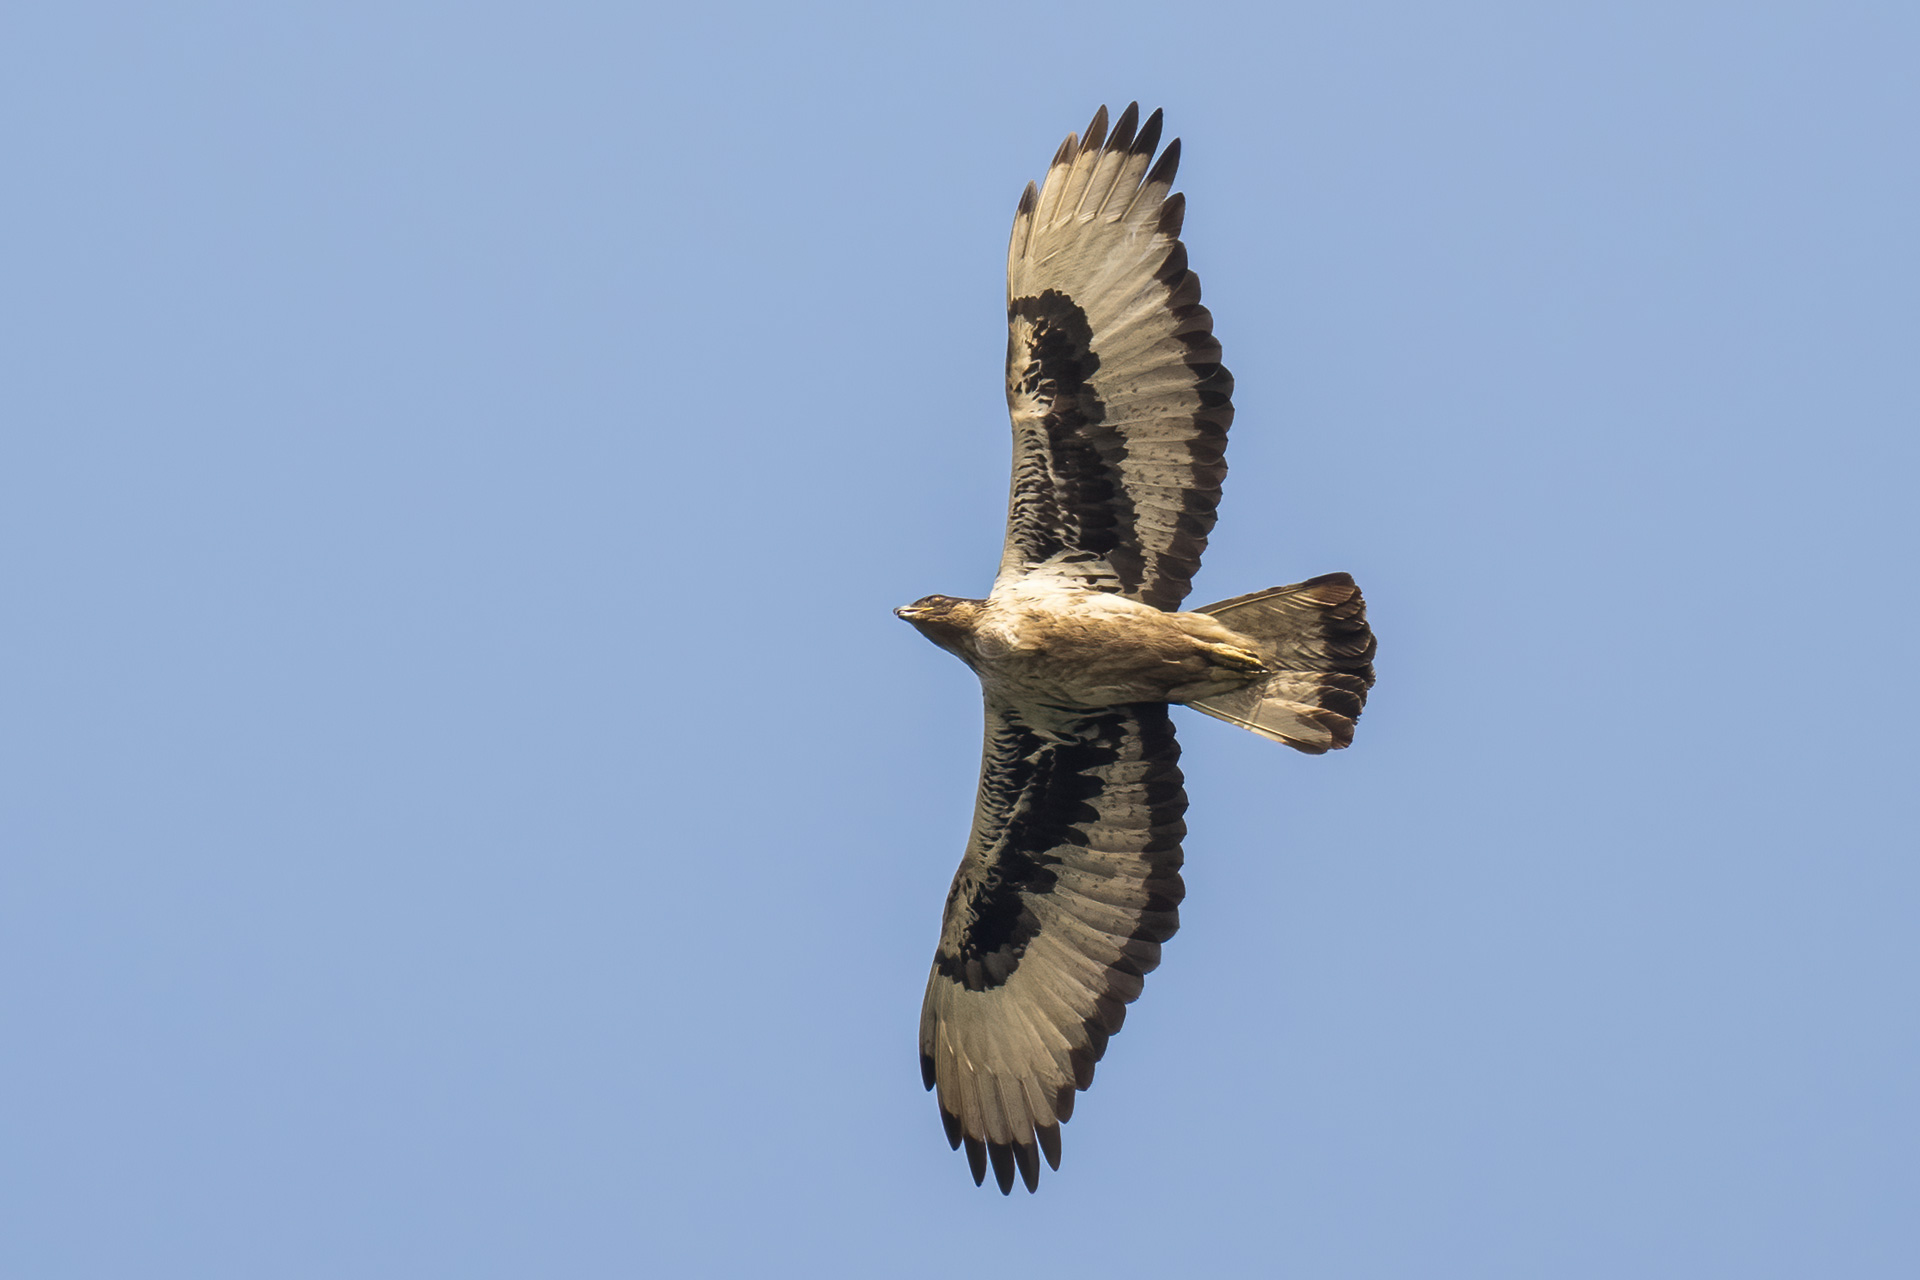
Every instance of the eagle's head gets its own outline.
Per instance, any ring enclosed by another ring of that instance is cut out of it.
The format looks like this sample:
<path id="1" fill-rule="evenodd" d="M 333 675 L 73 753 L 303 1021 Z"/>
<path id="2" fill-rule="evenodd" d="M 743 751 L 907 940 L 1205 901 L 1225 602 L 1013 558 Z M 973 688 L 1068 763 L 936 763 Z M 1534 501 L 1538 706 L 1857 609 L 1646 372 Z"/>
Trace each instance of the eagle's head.
<path id="1" fill-rule="evenodd" d="M 896 616 L 910 623 L 935 644 L 967 659 L 966 643 L 985 604 L 982 600 L 958 598 L 935 593 L 894 610 Z"/>

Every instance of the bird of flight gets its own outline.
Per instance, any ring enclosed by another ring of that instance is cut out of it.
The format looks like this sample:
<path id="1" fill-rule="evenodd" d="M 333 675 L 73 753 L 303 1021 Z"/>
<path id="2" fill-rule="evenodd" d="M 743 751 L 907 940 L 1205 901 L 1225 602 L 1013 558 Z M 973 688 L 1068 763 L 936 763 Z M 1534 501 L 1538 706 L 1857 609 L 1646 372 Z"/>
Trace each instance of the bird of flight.
<path id="1" fill-rule="evenodd" d="M 1142 124 L 1134 103 L 1109 127 L 1104 105 L 1081 136 L 1066 137 L 1039 188 L 1029 183 L 1018 204 L 1009 251 L 1007 393 L 1013 428 L 1013 473 L 1003 561 L 986 600 L 930 595 L 895 612 L 977 672 L 985 695 L 985 743 L 972 832 L 948 897 L 918 1038 L 925 1086 L 935 1091 L 949 1144 L 964 1148 L 976 1185 L 991 1165 L 1001 1192 L 1037 1187 L 1040 1154 L 1058 1171 L 1060 1128 L 1177 925 L 1186 800 L 1168 704 L 1180 703 L 1314 755 L 1349 745 L 1371 683 L 1375 643 L 1352 578 L 1336 573 L 1179 612 L 1216 517 L 1233 385 L 1180 237 L 1185 197 L 1170 192 L 1180 153 L 1177 138 L 1155 157 L 1163 122 L 1158 109 Z"/>

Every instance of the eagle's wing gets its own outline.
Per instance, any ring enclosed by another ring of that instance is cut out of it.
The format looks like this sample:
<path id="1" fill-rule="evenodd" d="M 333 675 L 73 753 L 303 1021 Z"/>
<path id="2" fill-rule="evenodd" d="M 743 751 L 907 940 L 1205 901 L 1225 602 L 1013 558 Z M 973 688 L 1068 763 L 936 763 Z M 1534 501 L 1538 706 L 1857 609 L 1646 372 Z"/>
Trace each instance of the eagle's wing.
<path id="1" fill-rule="evenodd" d="M 1186 800 L 1173 728 L 1165 705 L 1147 704 L 1108 708 L 1034 730 L 1016 709 L 989 697 L 983 762 L 973 832 L 946 903 L 943 929 L 923 1005 L 920 1045 L 924 1084 L 935 1089 L 948 1139 L 956 1149 L 964 1143 L 975 1182 L 982 1182 L 989 1156 L 1001 1191 L 1010 1191 L 1016 1166 L 1030 1191 L 1038 1184 L 1037 1148 L 1058 1169 L 1059 1122 L 1071 1117 L 1075 1090 L 1088 1088 L 1098 1060 L 1177 926 Z"/>
<path id="2" fill-rule="evenodd" d="M 1169 193 L 1180 155 L 1177 138 L 1153 161 L 1162 126 L 1157 109 L 1136 134 L 1137 104 L 1125 109 L 1110 135 L 1103 106 L 1081 139 L 1068 135 L 1040 188 L 1028 185 L 1018 206 L 1009 252 L 1009 332 L 1007 391 L 1015 437 L 1008 534 L 996 586 L 1036 573 L 1057 574 L 1168 610 L 1180 606 L 1216 518 L 1233 386 L 1180 236 L 1185 197 Z"/>

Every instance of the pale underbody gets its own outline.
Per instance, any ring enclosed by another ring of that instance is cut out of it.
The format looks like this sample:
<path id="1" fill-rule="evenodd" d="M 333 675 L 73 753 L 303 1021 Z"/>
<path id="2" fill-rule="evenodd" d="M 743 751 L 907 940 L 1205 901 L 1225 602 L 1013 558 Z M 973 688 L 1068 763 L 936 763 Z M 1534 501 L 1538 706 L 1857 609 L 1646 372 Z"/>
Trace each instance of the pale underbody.
<path id="1" fill-rule="evenodd" d="M 1267 674 L 1257 643 L 1206 614 L 1164 611 L 1119 595 L 1051 582 L 1027 580 L 996 591 L 985 601 L 933 597 L 897 612 L 939 645 L 958 655 L 977 672 L 988 696 L 1018 706 L 1073 711 L 1144 702 L 1186 702 L 1231 691 Z"/>

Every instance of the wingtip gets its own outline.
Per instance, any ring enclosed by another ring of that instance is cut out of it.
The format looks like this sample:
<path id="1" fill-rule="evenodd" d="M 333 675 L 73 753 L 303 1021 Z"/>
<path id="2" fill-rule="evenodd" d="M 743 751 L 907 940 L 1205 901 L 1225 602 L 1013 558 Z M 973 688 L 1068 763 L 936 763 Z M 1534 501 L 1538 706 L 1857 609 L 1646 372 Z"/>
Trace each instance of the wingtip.
<path id="1" fill-rule="evenodd" d="M 976 1186 L 984 1185 L 987 1165 L 987 1153 L 985 1143 L 969 1134 L 964 1140 L 969 1168 Z"/>
<path id="2" fill-rule="evenodd" d="M 988 1144 L 988 1151 L 996 1183 L 1002 1195 L 1010 1195 L 1015 1177 L 1015 1162 L 1012 1147 L 1006 1143 L 993 1142 Z"/>
<path id="3" fill-rule="evenodd" d="M 1036 1135 L 1041 1152 L 1052 1170 L 1058 1173 L 1061 1156 L 1061 1142 L 1060 1127 L 1057 1122 L 1037 1129 Z"/>
<path id="4" fill-rule="evenodd" d="M 1183 229 L 1185 204 L 1184 194 L 1176 192 L 1169 196 L 1160 209 L 1157 229 L 1161 234 L 1177 239 Z"/>
<path id="5" fill-rule="evenodd" d="M 1022 1182 L 1029 1194 L 1037 1192 L 1039 1177 L 1039 1159 L 1037 1149 L 1033 1142 L 1030 1141 L 1013 1145 L 1012 1156 Z"/>
<path id="6" fill-rule="evenodd" d="M 1132 144 L 1131 150 L 1134 155 L 1151 155 L 1158 146 L 1163 126 L 1163 111 L 1157 107 L 1141 127 Z"/>
<path id="7" fill-rule="evenodd" d="M 1080 148 L 1082 152 L 1096 150 L 1103 146 L 1106 140 L 1108 121 L 1108 109 L 1103 103 L 1096 111 L 1085 132 Z"/>
<path id="8" fill-rule="evenodd" d="M 1170 141 L 1153 166 L 1145 180 L 1145 185 L 1171 185 L 1177 175 L 1181 151 L 1181 140 L 1177 137 Z"/>

